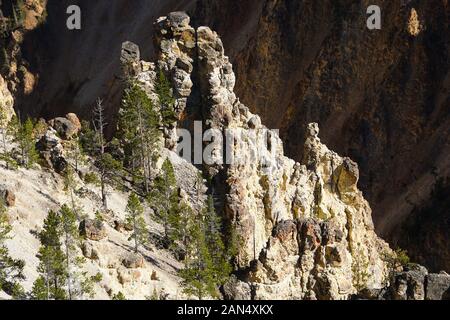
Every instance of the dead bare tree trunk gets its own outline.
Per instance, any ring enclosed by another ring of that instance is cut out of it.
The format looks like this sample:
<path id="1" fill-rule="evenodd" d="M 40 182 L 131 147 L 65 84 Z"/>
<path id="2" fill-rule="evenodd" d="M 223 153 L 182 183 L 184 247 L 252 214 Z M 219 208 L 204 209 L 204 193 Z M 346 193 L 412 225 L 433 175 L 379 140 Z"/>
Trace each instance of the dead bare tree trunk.
<path id="1" fill-rule="evenodd" d="M 96 100 L 96 105 L 94 109 L 94 119 L 93 123 L 94 127 L 94 130 L 96 134 L 99 150 L 101 166 L 100 165 L 101 175 L 100 173 L 101 179 L 101 183 L 102 203 L 104 208 L 107 209 L 106 178 L 105 168 L 103 167 L 103 163 L 105 152 L 105 142 L 104 131 L 107 124 L 104 118 L 104 111 L 103 102 L 100 98 Z"/>

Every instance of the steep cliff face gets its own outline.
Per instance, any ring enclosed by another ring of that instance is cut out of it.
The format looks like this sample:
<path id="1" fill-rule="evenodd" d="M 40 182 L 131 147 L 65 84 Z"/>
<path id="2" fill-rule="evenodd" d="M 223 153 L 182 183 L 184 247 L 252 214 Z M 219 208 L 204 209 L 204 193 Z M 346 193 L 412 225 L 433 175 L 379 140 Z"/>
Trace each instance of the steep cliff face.
<path id="1" fill-rule="evenodd" d="M 258 113 L 270 128 L 281 128 L 281 137 L 286 143 L 287 154 L 297 160 L 303 158 L 304 124 L 314 121 L 320 123 L 322 140 L 334 149 L 349 155 L 361 165 L 361 187 L 374 209 L 374 217 L 377 229 L 383 235 L 408 249 L 413 257 L 436 268 L 450 268 L 448 256 L 449 233 L 436 226 L 449 224 L 448 214 L 433 215 L 433 222 L 419 229 L 426 239 L 440 238 L 439 243 L 432 241 L 414 241 L 415 234 L 402 227 L 405 220 L 421 220 L 421 208 L 428 207 L 439 181 L 449 176 L 450 164 L 449 133 L 449 87 L 450 9 L 448 1 L 422 1 L 264 1 L 256 22 L 246 15 L 241 30 L 251 30 L 252 34 L 245 45 L 227 35 L 227 30 L 236 28 L 235 23 L 215 18 L 233 10 L 234 5 L 218 4 L 199 10 L 199 19 L 209 21 L 224 37 L 227 48 L 231 46 L 232 57 L 237 75 L 237 91 L 242 101 Z M 366 28 L 366 9 L 369 4 L 379 4 L 382 10 L 382 30 L 372 32 Z M 445 202 L 435 200 L 434 205 L 444 212 L 450 211 Z M 445 254 L 426 254 L 436 248 Z"/>
<path id="2" fill-rule="evenodd" d="M 446 254 L 435 254 L 431 246 L 439 252 L 448 252 L 449 232 L 439 226 L 448 225 L 448 207 L 433 196 L 437 182 L 449 176 L 450 164 L 449 135 L 449 34 L 450 5 L 447 0 L 414 1 L 312 1 L 275 0 L 213 1 L 132 1 L 80 1 L 49 1 L 47 22 L 25 36 L 20 50 L 28 65 L 29 90 L 21 90 L 16 105 L 23 113 L 51 117 L 73 111 L 83 115 L 98 95 L 106 98 L 112 124 L 118 108 L 122 89 L 118 57 L 123 40 L 131 40 L 141 45 L 143 57 L 147 59 L 156 55 L 151 41 L 153 30 L 150 24 L 159 16 L 173 10 L 186 10 L 191 13 L 194 26 L 209 25 L 221 35 L 236 74 L 236 91 L 242 101 L 258 114 L 269 128 L 279 128 L 288 155 L 300 163 L 304 159 L 303 144 L 307 136 L 305 129 L 309 122 L 318 122 L 321 128 L 321 138 L 331 148 L 356 160 L 361 167 L 361 188 L 374 209 L 375 228 L 386 238 L 406 247 L 416 259 L 437 269 L 450 269 L 450 262 Z M 72 3 L 81 5 L 83 16 L 82 31 L 69 31 L 65 28 L 66 8 Z M 431 205 L 443 213 L 433 217 L 433 221 L 420 228 L 425 238 L 440 241 L 415 241 L 410 219 L 420 221 Z M 366 10 L 369 4 L 379 4 L 382 10 L 382 30 L 369 31 L 366 26 Z"/>
<path id="3" fill-rule="evenodd" d="M 211 189 L 217 201 L 217 207 L 235 232 L 239 244 L 236 259 L 236 277 L 224 289 L 226 298 L 264 299 L 346 299 L 363 289 L 381 289 L 388 281 L 387 265 L 381 255 L 391 253 L 388 245 L 375 234 L 369 205 L 357 187 L 359 173 L 357 165 L 349 159 L 340 157 L 320 142 L 318 124 L 310 124 L 307 128 L 308 135 L 304 147 L 305 156 L 300 163 L 284 156 L 283 143 L 277 133 L 263 126 L 259 116 L 251 113 L 239 100 L 234 92 L 236 78 L 219 36 L 208 27 L 191 28 L 187 14 L 177 12 L 162 18 L 156 23 L 157 65 L 168 75 L 174 89 L 180 124 L 189 126 L 189 121 L 201 121 L 205 129 L 214 130 L 211 157 L 204 159 L 203 165 L 212 182 Z M 156 66 L 135 60 L 127 63 L 135 66 L 135 79 L 152 95 Z M 168 134 L 166 146 L 174 142 Z M 199 98 L 201 110 L 195 108 Z M 226 143 L 227 156 L 223 147 Z M 227 133 L 233 136 L 227 139 Z"/>

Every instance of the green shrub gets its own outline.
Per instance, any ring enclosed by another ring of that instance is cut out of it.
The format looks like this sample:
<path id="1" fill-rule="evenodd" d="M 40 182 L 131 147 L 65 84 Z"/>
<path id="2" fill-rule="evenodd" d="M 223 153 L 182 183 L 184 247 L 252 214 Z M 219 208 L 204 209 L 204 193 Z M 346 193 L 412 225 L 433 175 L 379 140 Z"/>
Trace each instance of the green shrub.
<path id="1" fill-rule="evenodd" d="M 96 185 L 96 186 L 100 185 L 100 181 L 96 173 L 92 172 L 88 173 L 86 173 L 84 177 L 84 182 L 88 184 Z"/>

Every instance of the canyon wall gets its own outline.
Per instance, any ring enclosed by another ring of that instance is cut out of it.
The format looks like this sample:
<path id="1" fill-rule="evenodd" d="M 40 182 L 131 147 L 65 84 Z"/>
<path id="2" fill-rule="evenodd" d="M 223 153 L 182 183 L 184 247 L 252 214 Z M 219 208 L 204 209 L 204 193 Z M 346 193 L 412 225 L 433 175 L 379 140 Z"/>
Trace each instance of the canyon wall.
<path id="1" fill-rule="evenodd" d="M 21 53 L 28 70 L 26 82 L 15 91 L 16 107 L 24 114 L 51 117 L 73 111 L 88 117 L 95 97 L 106 97 L 111 124 L 118 108 L 122 89 L 118 58 L 123 40 L 130 40 L 139 44 L 145 59 L 155 56 L 152 40 L 153 22 L 157 17 L 174 10 L 187 10 L 192 17 L 192 26 L 209 25 L 221 35 L 236 74 L 236 92 L 243 103 L 259 114 L 267 127 L 280 129 L 287 155 L 299 162 L 304 161 L 303 141 L 307 138 L 306 124 L 316 122 L 320 124 L 322 140 L 331 148 L 354 159 L 361 167 L 360 186 L 373 208 L 376 230 L 389 240 L 409 250 L 413 258 L 435 269 L 450 269 L 448 204 L 441 195 L 447 190 L 450 166 L 449 131 L 449 88 L 450 5 L 447 0 L 416 1 L 285 0 L 205 1 L 73 1 L 50 1 L 47 5 L 47 22 L 27 32 L 21 44 Z M 82 31 L 68 31 L 65 27 L 66 17 L 65 10 L 69 4 L 79 4 L 83 9 Z M 382 10 L 382 29 L 369 31 L 366 27 L 366 8 L 371 4 L 379 4 Z"/>

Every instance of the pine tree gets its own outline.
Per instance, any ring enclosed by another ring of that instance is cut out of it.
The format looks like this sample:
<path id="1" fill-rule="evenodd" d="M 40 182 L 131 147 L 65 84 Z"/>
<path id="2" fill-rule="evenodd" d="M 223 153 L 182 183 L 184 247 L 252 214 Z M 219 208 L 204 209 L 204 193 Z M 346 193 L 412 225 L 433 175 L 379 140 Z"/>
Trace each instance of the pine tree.
<path id="1" fill-rule="evenodd" d="M 179 210 L 175 210 L 174 214 L 170 215 L 170 223 L 173 227 L 173 231 L 171 239 L 173 243 L 177 242 L 185 256 L 187 252 L 190 236 L 190 230 L 195 219 L 195 213 L 193 209 L 187 203 L 183 202 L 179 205 Z"/>
<path id="2" fill-rule="evenodd" d="M 162 167 L 162 175 L 156 178 L 154 182 L 154 187 L 147 198 L 148 203 L 155 209 L 155 212 L 158 222 L 162 224 L 164 228 L 164 246 L 169 247 L 173 242 L 173 233 L 177 223 L 174 224 L 176 217 L 179 213 L 179 202 L 176 184 L 176 179 L 173 167 L 169 159 L 166 159 Z"/>
<path id="3" fill-rule="evenodd" d="M 95 106 L 94 111 L 94 119 L 93 124 L 95 133 L 93 137 L 96 141 L 93 141 L 94 148 L 96 148 L 98 159 L 97 163 L 101 173 L 100 175 L 101 179 L 101 186 L 102 202 L 105 209 L 107 208 L 106 182 L 108 167 L 104 162 L 105 160 L 105 151 L 106 143 L 105 138 L 104 131 L 107 125 L 105 121 L 104 114 L 104 108 L 102 104 L 102 100 L 98 99 Z"/>
<path id="4" fill-rule="evenodd" d="M 102 157 L 95 163 L 100 172 L 100 181 L 102 197 L 102 202 L 105 209 L 108 209 L 107 198 L 107 185 L 116 185 L 118 176 L 123 169 L 122 163 L 114 158 L 110 153 L 105 153 L 100 156 Z"/>
<path id="5" fill-rule="evenodd" d="M 74 168 L 76 172 L 79 170 L 79 166 L 83 164 L 86 160 L 82 144 L 79 137 L 77 137 L 79 136 L 75 137 L 71 140 L 67 142 L 65 146 L 66 154 L 67 158 Z"/>
<path id="6" fill-rule="evenodd" d="M 67 205 L 63 205 L 57 213 L 50 211 L 45 221 L 43 230 L 39 233 L 39 237 L 41 244 L 38 255 L 40 262 L 38 269 L 40 276 L 34 283 L 32 291 L 30 295 L 34 300 L 63 300 L 67 299 L 72 300 L 80 299 L 86 296 L 93 297 L 93 284 L 101 280 L 101 275 L 89 276 L 87 272 L 81 271 L 85 262 L 84 258 L 78 255 L 77 246 L 80 240 L 77 226 L 78 222 L 76 213 Z"/>
<path id="7" fill-rule="evenodd" d="M 152 164 L 158 155 L 158 144 L 161 134 L 159 127 L 160 117 L 154 107 L 152 102 L 146 93 L 139 85 L 134 82 L 130 82 L 129 86 L 125 91 L 119 119 L 117 136 L 121 140 L 124 147 L 126 157 L 125 162 L 130 169 L 135 181 L 139 183 L 143 181 L 145 192 L 148 193 L 152 171 Z"/>
<path id="8" fill-rule="evenodd" d="M 11 295 L 14 298 L 22 298 L 23 294 L 23 289 L 19 281 L 24 280 L 23 269 L 25 265 L 24 260 L 17 260 L 12 258 L 9 254 L 8 249 L 5 244 L 6 240 L 10 239 L 10 235 L 12 228 L 8 221 L 7 214 L 6 216 L 7 211 L 6 207 L 2 199 L 0 199 L 0 291 L 4 291 Z"/>
<path id="9" fill-rule="evenodd" d="M 196 223 L 191 226 L 190 231 L 191 238 L 189 243 L 188 252 L 185 261 L 185 268 L 179 271 L 179 275 L 182 280 L 183 291 L 187 294 L 196 296 L 200 300 L 204 298 L 209 294 L 215 294 L 216 290 L 214 282 L 213 272 L 211 272 L 214 268 L 213 261 L 207 244 L 207 240 L 205 236 L 204 225 L 202 219 L 197 219 Z"/>
<path id="10" fill-rule="evenodd" d="M 148 241 L 148 232 L 147 225 L 143 216 L 144 209 L 138 197 L 135 193 L 131 193 L 129 197 L 128 202 L 126 209 L 127 212 L 126 221 L 128 225 L 132 226 L 133 232 L 128 240 L 134 240 L 135 247 L 135 251 L 137 254 L 140 246 L 146 244 Z"/>
<path id="11" fill-rule="evenodd" d="M 172 91 L 172 87 L 170 83 L 162 70 L 159 70 L 158 77 L 155 90 L 158 96 L 161 112 L 163 125 L 168 126 L 172 125 L 172 123 L 178 121 L 178 118 L 174 109 L 175 101 L 176 101 L 173 96 Z"/>
<path id="12" fill-rule="evenodd" d="M 78 262 L 76 258 L 76 242 L 79 241 L 79 235 L 77 225 L 77 216 L 74 211 L 70 209 L 67 205 L 63 205 L 60 210 L 59 214 L 60 214 L 62 229 L 62 233 L 64 241 L 65 255 L 66 266 L 67 286 L 67 291 L 69 300 L 72 300 L 75 296 L 73 288 L 73 284 L 75 277 L 72 270 L 73 265 L 77 266 Z"/>
<path id="13" fill-rule="evenodd" d="M 89 276 L 87 272 L 80 271 L 85 263 L 85 259 L 78 255 L 77 245 L 79 244 L 80 238 L 77 226 L 78 224 L 78 218 L 76 212 L 64 204 L 60 209 L 59 214 L 61 219 L 62 231 L 62 237 L 65 251 L 67 292 L 69 300 L 79 299 L 85 296 L 93 297 L 93 284 L 101 280 L 98 279 L 99 275 L 92 277 Z"/>
<path id="14" fill-rule="evenodd" d="M 208 248 L 210 252 L 214 267 L 213 274 L 214 281 L 218 287 L 225 283 L 232 271 L 232 267 L 230 263 L 231 256 L 224 243 L 223 238 L 223 222 L 220 216 L 215 211 L 213 198 L 210 194 L 207 201 L 207 205 L 204 214 L 205 232 L 205 236 Z"/>
<path id="15" fill-rule="evenodd" d="M 223 227 L 222 220 L 215 211 L 213 198 L 209 195 L 206 207 L 195 219 L 193 223 L 189 225 L 189 238 L 185 263 L 185 268 L 180 271 L 180 277 L 183 279 L 182 284 L 186 293 L 201 299 L 208 295 L 212 297 L 219 297 L 219 289 L 228 279 L 232 271 L 230 250 L 227 249 L 223 241 Z"/>
<path id="16" fill-rule="evenodd" d="M 110 153 L 106 152 L 106 148 L 108 144 L 105 135 L 105 131 L 107 124 L 105 120 L 105 111 L 102 100 L 98 99 L 94 108 L 94 119 L 93 124 L 94 130 L 87 132 L 88 136 L 87 138 L 92 140 L 87 143 L 95 159 L 95 163 L 100 172 L 100 180 L 102 199 L 103 206 L 106 210 L 108 208 L 107 199 L 107 185 L 115 183 L 118 175 L 122 170 L 122 163 L 114 158 Z"/>
<path id="17" fill-rule="evenodd" d="M 64 173 L 64 182 L 65 190 L 69 195 L 71 199 L 71 207 L 72 211 L 76 212 L 76 206 L 75 199 L 74 195 L 76 186 L 76 180 L 74 168 L 69 164 L 66 169 Z"/>
<path id="18" fill-rule="evenodd" d="M 55 211 L 50 211 L 44 222 L 43 230 L 39 234 L 39 238 L 41 245 L 37 256 L 40 262 L 37 270 L 41 275 L 35 282 L 31 293 L 32 299 L 43 300 L 63 300 L 67 298 L 65 287 L 67 276 L 67 267 L 66 256 L 63 251 L 60 239 L 63 231 L 61 218 Z"/>
<path id="19" fill-rule="evenodd" d="M 120 291 L 118 293 L 113 295 L 112 300 L 127 300 L 124 294 Z"/>
<path id="20" fill-rule="evenodd" d="M 21 154 L 21 164 L 27 168 L 30 168 L 33 164 L 37 162 L 38 158 L 37 152 L 35 148 L 34 127 L 33 121 L 29 117 L 23 124 L 19 117 L 15 117 L 11 120 L 10 129 L 13 134 L 15 142 L 18 143 Z"/>

